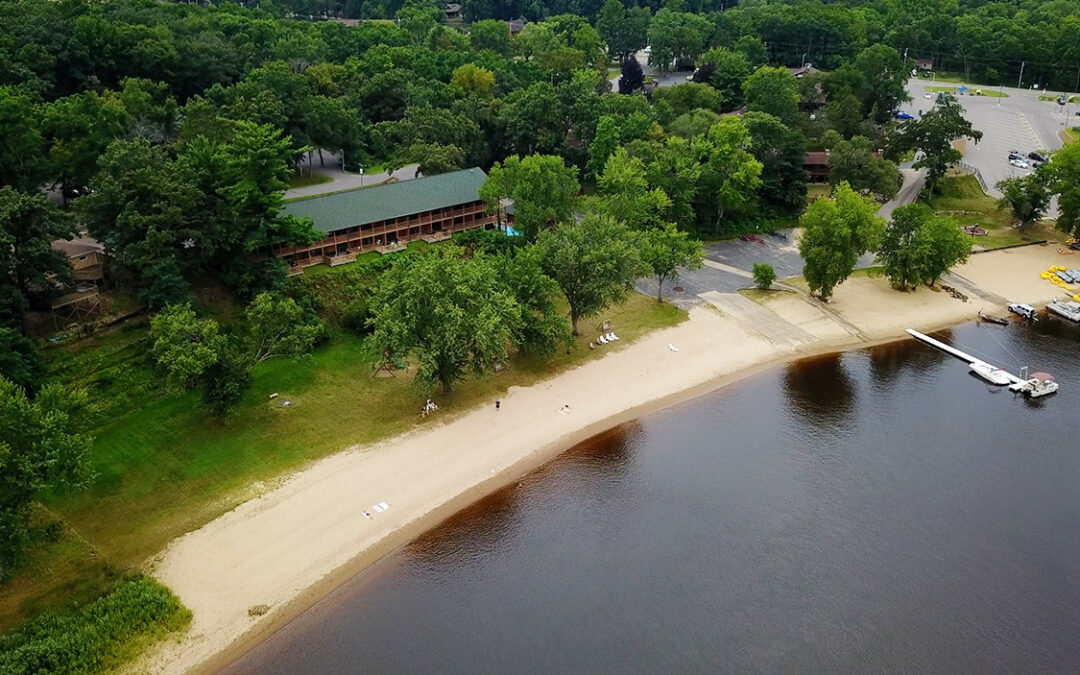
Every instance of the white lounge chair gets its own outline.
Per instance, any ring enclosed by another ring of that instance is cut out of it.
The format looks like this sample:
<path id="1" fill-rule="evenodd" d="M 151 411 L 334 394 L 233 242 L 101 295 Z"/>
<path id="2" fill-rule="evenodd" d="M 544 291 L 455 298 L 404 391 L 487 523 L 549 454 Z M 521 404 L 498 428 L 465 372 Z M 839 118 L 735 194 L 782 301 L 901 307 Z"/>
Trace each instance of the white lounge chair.
<path id="1" fill-rule="evenodd" d="M 597 342 L 602 345 L 607 344 L 608 341 L 606 340 L 604 336 L 600 336 L 597 338 Z"/>

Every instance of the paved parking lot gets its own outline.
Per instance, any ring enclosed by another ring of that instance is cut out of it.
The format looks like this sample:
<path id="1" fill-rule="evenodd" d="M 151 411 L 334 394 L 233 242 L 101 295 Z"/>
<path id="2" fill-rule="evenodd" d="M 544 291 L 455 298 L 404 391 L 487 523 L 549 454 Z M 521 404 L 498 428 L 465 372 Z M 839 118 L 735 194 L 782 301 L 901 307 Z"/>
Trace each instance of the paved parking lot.
<path id="1" fill-rule="evenodd" d="M 993 186 L 1001 180 L 1026 174 L 1028 170 L 1010 166 L 1008 158 L 1009 150 L 1016 150 L 1025 156 L 1033 150 L 1052 151 L 1062 147 L 1060 133 L 1066 124 L 1072 124 L 1071 119 L 1080 120 L 1073 115 L 1080 107 L 1071 103 L 1063 107 L 1053 102 L 1038 101 L 1041 91 L 1005 87 L 994 90 L 1009 94 L 1008 98 L 997 98 L 961 95 L 957 97 L 965 110 L 965 115 L 975 128 L 983 132 L 983 138 L 977 145 L 969 143 L 966 148 L 964 162 L 979 169 L 991 195 L 999 198 L 1000 192 Z M 908 91 L 913 99 L 902 107 L 906 111 L 916 115 L 931 108 L 934 100 L 924 98 L 928 86 L 962 86 L 958 85 L 939 85 L 925 80 L 913 79 L 908 81 Z M 969 86 L 972 91 L 979 87 Z"/>

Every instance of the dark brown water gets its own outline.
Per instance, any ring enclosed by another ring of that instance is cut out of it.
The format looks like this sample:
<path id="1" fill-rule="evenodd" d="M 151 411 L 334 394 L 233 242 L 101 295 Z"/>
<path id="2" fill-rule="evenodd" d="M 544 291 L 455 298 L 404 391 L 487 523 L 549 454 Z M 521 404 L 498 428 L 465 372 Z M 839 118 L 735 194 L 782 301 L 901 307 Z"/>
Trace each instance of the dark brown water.
<path id="1" fill-rule="evenodd" d="M 1080 330 L 1055 321 L 1032 327 L 965 326 L 939 335 L 1014 371 L 1017 361 L 1055 373 L 1063 391 L 1039 402 L 1026 401 L 967 375 L 965 364 L 913 341 L 790 365 L 615 429 L 580 445 L 517 484 L 473 506 L 352 580 L 229 668 L 228 675 L 320 673 L 532 673 L 791 672 L 1078 673 L 1080 665 Z"/>

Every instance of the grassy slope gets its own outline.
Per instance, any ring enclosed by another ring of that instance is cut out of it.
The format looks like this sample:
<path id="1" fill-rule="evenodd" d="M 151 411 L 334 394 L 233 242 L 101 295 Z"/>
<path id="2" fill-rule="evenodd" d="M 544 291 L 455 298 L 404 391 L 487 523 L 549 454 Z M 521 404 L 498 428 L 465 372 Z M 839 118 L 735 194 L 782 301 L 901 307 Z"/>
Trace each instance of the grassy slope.
<path id="1" fill-rule="evenodd" d="M 940 182 L 938 192 L 930 201 L 930 206 L 937 212 L 963 211 L 968 213 L 959 215 L 949 214 L 961 225 L 977 225 L 989 231 L 989 235 L 980 237 L 970 236 L 972 244 L 987 249 L 991 249 L 1014 245 L 1030 240 L 1044 238 L 1051 234 L 1050 227 L 1040 223 L 1033 226 L 1023 235 L 1011 227 L 1008 215 L 997 207 L 997 201 L 984 193 L 973 175 L 946 177 Z"/>
<path id="2" fill-rule="evenodd" d="M 114 404 L 97 434 L 92 463 L 98 476 L 86 492 L 48 497 L 44 503 L 79 534 L 36 549 L 22 575 L 5 587 L 0 610 L 7 628 L 70 595 L 70 589 L 84 588 L 85 597 L 107 588 L 113 566 L 121 571 L 141 564 L 174 537 L 200 526 L 250 496 L 253 482 L 271 480 L 350 445 L 376 442 L 424 423 L 418 416 L 421 399 L 411 384 L 411 373 L 399 373 L 397 378 L 371 378 L 370 356 L 357 338 L 341 337 L 308 358 L 271 360 L 257 369 L 253 386 L 226 425 L 219 424 L 200 410 L 197 392 L 146 397 L 146 404 L 121 416 L 123 406 L 138 406 L 132 400 Z M 585 321 L 579 347 L 545 362 L 523 356 L 511 359 L 509 369 L 500 375 L 464 381 L 451 396 L 437 395 L 441 415 L 456 415 L 491 399 L 511 386 L 528 385 L 609 352 L 585 348 L 601 318 L 610 320 L 626 344 L 650 330 L 673 325 L 685 319 L 684 311 L 634 293 L 623 306 L 612 308 L 594 321 Z M 295 402 L 290 408 L 276 405 L 284 398 Z M 98 393 L 103 399 L 114 393 L 103 388 Z M 268 397 L 276 391 L 281 395 L 272 402 Z"/>

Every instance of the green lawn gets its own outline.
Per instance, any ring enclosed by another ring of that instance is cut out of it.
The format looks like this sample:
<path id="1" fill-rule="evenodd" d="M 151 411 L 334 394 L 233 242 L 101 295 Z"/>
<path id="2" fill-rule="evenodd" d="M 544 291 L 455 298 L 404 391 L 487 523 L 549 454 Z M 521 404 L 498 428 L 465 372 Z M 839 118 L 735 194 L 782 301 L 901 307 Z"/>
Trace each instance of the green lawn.
<path id="1" fill-rule="evenodd" d="M 610 320 L 623 339 L 618 349 L 649 331 L 683 322 L 686 312 L 633 292 L 626 303 L 582 322 L 583 334 L 574 350 L 544 361 L 522 356 L 511 358 L 508 369 L 499 375 L 465 381 L 451 394 L 434 397 L 442 409 L 436 418 L 421 422 L 418 412 L 422 399 L 411 384 L 412 373 L 399 372 L 397 378 L 372 378 L 371 358 L 358 338 L 340 336 L 308 358 L 270 360 L 257 368 L 253 385 L 226 424 L 218 423 L 200 409 L 197 392 L 145 397 L 145 406 L 139 400 L 117 399 L 97 434 L 92 460 L 96 477 L 89 489 L 75 494 L 48 496 L 43 503 L 78 534 L 36 548 L 22 574 L 3 589 L 3 625 L 11 626 L 84 587 L 88 596 L 106 587 L 111 575 L 140 566 L 170 540 L 205 523 L 254 495 L 257 481 L 270 482 L 317 459 L 355 444 L 366 444 L 464 412 L 503 393 L 509 386 L 527 386 L 608 352 L 586 349 L 601 320 Z M 146 368 L 145 359 L 132 358 L 130 368 Z M 292 407 L 280 407 L 282 400 L 293 401 Z M 119 396 L 105 388 L 101 396 Z"/>
<path id="2" fill-rule="evenodd" d="M 1070 127 L 1066 129 L 1066 134 L 1069 140 L 1067 142 L 1070 144 L 1079 140 L 1080 140 L 1080 128 L 1076 127 Z"/>
<path id="3" fill-rule="evenodd" d="M 1010 96 L 1003 92 L 986 88 L 969 87 L 967 91 L 962 93 L 957 93 L 957 87 L 951 86 L 927 86 L 926 91 L 932 93 L 942 92 L 953 93 L 959 95 L 973 95 L 994 98 L 1006 98 Z"/>
<path id="4" fill-rule="evenodd" d="M 332 182 L 334 178 L 316 173 L 310 173 L 306 175 L 294 174 L 290 179 L 290 187 L 295 188 L 304 187 Z"/>
<path id="5" fill-rule="evenodd" d="M 962 83 L 966 80 L 958 73 L 947 71 L 934 71 L 937 73 L 933 77 L 919 78 L 922 81 L 928 84 L 935 82 L 958 83 Z"/>

